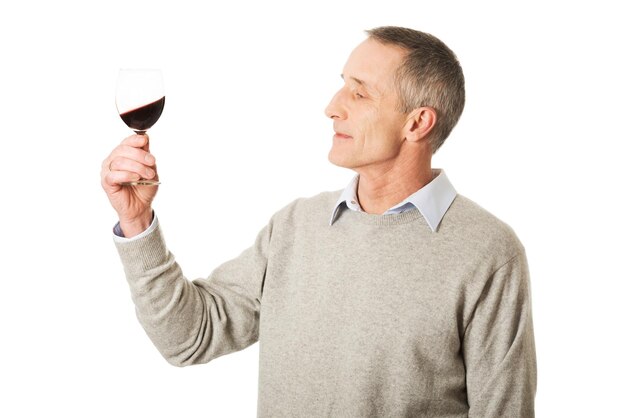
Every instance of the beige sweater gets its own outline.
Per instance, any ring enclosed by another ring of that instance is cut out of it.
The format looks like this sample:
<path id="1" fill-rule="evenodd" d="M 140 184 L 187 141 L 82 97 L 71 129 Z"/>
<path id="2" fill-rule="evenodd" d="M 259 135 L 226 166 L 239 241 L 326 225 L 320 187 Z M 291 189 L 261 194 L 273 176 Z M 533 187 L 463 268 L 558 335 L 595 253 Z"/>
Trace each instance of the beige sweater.
<path id="1" fill-rule="evenodd" d="M 397 215 L 371 215 L 344 209 L 331 227 L 327 222 L 339 195 L 338 191 L 296 201 L 277 213 L 259 234 L 255 244 L 237 258 L 218 267 L 207 279 L 188 281 L 165 244 L 160 227 L 144 238 L 117 245 L 124 266 L 139 320 L 158 349 L 170 363 L 180 366 L 202 363 L 260 341 L 258 416 L 270 417 L 533 417 L 536 367 L 528 272 L 524 249 L 509 227 L 460 194 L 444 216 L 437 232 L 432 232 L 417 209 Z"/>

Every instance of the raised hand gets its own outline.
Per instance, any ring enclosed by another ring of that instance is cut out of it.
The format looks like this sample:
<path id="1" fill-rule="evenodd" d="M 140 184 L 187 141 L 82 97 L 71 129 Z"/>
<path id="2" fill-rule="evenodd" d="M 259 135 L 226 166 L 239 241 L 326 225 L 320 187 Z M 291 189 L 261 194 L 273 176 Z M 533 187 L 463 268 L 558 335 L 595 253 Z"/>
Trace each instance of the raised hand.
<path id="1" fill-rule="evenodd" d="M 128 185 L 124 184 L 142 179 L 159 180 L 154 156 L 149 151 L 149 136 L 145 135 L 133 135 L 126 138 L 120 143 L 102 163 L 101 172 L 101 184 L 111 204 L 117 213 L 119 218 L 121 228 L 125 236 L 129 238 L 142 232 L 148 228 L 152 220 L 152 202 L 158 190 L 158 186 L 138 185 Z"/>

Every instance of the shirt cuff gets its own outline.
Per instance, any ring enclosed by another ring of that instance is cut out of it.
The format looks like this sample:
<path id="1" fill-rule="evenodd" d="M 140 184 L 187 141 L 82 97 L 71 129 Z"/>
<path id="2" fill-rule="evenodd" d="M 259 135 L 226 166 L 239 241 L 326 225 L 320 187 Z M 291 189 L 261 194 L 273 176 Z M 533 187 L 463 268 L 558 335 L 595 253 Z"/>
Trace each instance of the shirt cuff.
<path id="1" fill-rule="evenodd" d="M 158 220 L 156 215 L 153 211 L 153 218 L 150 226 L 146 230 L 139 234 L 133 237 L 129 238 L 124 237 L 123 232 L 121 229 L 119 221 L 117 222 L 113 229 L 113 238 L 115 242 L 120 243 L 126 243 L 134 241 L 143 238 L 151 233 L 157 228 L 158 224 Z"/>

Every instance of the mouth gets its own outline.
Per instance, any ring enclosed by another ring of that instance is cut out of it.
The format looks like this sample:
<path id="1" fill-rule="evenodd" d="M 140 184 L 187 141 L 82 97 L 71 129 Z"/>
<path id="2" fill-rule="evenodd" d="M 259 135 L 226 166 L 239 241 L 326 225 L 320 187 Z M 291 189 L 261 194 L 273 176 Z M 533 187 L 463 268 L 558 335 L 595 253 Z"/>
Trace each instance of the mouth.
<path id="1" fill-rule="evenodd" d="M 344 140 L 353 138 L 351 136 L 341 132 L 335 132 L 334 139 L 337 139 Z"/>

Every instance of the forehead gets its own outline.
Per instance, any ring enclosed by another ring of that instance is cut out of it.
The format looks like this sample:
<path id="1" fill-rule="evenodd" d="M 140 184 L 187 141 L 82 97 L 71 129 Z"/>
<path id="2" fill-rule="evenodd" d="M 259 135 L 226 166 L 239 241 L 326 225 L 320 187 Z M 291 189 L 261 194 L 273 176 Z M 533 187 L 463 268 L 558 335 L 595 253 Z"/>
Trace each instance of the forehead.
<path id="1" fill-rule="evenodd" d="M 354 78 L 361 80 L 381 92 L 389 90 L 392 85 L 396 71 L 406 55 L 406 51 L 400 47 L 381 43 L 372 39 L 366 39 L 353 50 L 348 59 L 344 67 L 343 75 L 345 79 Z"/>

